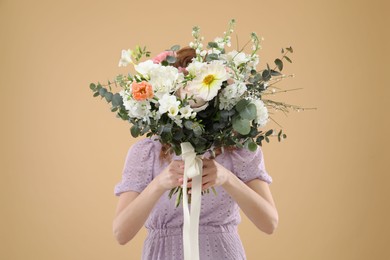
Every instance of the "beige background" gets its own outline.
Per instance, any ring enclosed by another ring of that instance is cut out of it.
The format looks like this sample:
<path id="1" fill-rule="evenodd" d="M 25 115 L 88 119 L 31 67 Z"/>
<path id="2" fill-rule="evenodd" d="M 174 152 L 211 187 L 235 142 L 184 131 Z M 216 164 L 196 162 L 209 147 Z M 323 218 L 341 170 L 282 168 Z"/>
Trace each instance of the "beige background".
<path id="1" fill-rule="evenodd" d="M 113 187 L 119 181 L 127 150 L 134 141 L 129 134 L 129 125 L 117 119 L 104 101 L 94 98 L 88 87 L 90 82 L 105 81 L 127 70 L 117 67 L 121 49 L 133 48 L 136 44 L 147 45 L 154 55 L 174 44 L 186 45 L 191 39 L 191 27 L 198 24 L 208 41 L 224 31 L 228 20 L 233 17 L 238 20 L 237 31 L 241 45 L 254 30 L 265 38 L 261 55 L 263 65 L 278 56 L 281 47 L 294 46 L 293 64 L 287 66 L 286 73 L 295 73 L 296 77 L 283 82 L 280 87 L 305 89 L 274 97 L 299 105 L 319 108 L 315 111 L 274 115 L 289 136 L 284 143 L 274 140 L 263 147 L 267 169 L 274 181 L 271 187 L 280 215 L 280 223 L 275 233 L 270 236 L 259 231 L 244 217 L 240 232 L 249 259 L 351 260 L 364 259 L 389 259 L 389 171 L 385 160 L 389 160 L 388 88 L 390 7 L 387 0 L 355 1 L 249 1 L 74 1 L 22 1 L 0 0 L 1 171 L 0 192 L 0 259 L 140 259 L 145 230 L 126 246 L 119 246 L 113 238 L 111 226 L 117 199 L 113 194 Z"/>

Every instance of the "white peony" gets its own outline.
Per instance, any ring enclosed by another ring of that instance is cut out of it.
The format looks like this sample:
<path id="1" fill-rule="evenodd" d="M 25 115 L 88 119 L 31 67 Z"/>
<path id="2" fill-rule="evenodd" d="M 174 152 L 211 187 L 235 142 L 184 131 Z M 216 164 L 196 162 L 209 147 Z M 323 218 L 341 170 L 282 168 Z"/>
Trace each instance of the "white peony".
<path id="1" fill-rule="evenodd" d="M 148 60 L 143 62 L 142 62 L 137 65 L 135 65 L 135 70 L 142 75 L 146 77 L 149 77 L 149 72 L 150 74 L 151 70 L 156 68 L 162 65 L 158 64 L 155 64 L 152 60 Z"/>
<path id="2" fill-rule="evenodd" d="M 149 71 L 149 75 L 150 79 L 149 82 L 153 87 L 154 95 L 160 98 L 165 94 L 170 93 L 176 91 L 179 86 L 180 85 L 176 83 L 183 81 L 184 77 L 183 73 L 179 73 L 177 68 L 170 66 L 157 66 L 159 67 L 153 68 Z"/>
<path id="3" fill-rule="evenodd" d="M 118 65 L 120 68 L 121 66 L 125 67 L 129 64 L 132 63 L 132 59 L 131 57 L 133 53 L 133 51 L 129 49 L 127 50 L 122 50 L 121 57 L 121 58 Z"/>
<path id="4" fill-rule="evenodd" d="M 257 99 L 254 99 L 251 101 L 254 105 L 255 103 L 257 114 L 257 118 L 253 121 L 260 126 L 260 127 L 265 126 L 268 121 L 269 116 L 268 114 L 268 110 L 267 108 L 261 100 Z"/>

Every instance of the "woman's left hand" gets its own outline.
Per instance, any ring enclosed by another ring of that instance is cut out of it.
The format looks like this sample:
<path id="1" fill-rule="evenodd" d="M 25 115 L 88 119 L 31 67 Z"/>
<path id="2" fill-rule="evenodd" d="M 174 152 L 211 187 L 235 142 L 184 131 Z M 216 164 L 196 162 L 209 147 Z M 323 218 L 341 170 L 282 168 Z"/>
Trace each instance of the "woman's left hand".
<path id="1" fill-rule="evenodd" d="M 206 190 L 212 187 L 215 187 L 224 185 L 227 181 L 231 172 L 223 166 L 213 159 L 203 159 L 203 163 L 202 184 L 202 190 Z"/>

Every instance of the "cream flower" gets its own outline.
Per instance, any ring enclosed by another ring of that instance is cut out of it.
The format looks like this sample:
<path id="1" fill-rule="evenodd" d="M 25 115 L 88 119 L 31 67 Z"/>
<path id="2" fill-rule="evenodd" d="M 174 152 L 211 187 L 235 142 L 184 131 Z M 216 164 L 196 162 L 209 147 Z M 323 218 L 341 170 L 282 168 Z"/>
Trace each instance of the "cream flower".
<path id="1" fill-rule="evenodd" d="M 200 98 L 205 101 L 209 101 L 213 99 L 217 95 L 219 90 L 221 89 L 222 83 L 228 79 L 228 74 L 225 69 L 224 64 L 218 61 L 214 61 L 207 65 L 204 71 L 199 75 L 191 82 L 190 81 L 187 87 L 189 92 L 193 94 L 195 98 Z"/>

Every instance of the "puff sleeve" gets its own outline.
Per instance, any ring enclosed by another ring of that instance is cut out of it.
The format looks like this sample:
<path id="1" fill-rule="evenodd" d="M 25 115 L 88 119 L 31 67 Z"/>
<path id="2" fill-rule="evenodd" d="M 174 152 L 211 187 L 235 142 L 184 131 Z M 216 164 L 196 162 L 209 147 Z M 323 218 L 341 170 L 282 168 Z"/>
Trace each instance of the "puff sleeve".
<path id="1" fill-rule="evenodd" d="M 142 192 L 146 187 L 152 180 L 153 176 L 153 171 L 155 155 L 154 147 L 155 145 L 153 140 L 147 138 L 139 141 L 134 144 L 129 148 L 124 165 L 122 173 L 122 178 L 120 182 L 115 185 L 114 192 L 115 195 L 118 196 L 123 192 L 130 191 Z"/>
<path id="2" fill-rule="evenodd" d="M 266 182 L 271 185 L 272 181 L 272 177 L 268 173 L 265 168 L 263 153 L 260 146 L 259 146 L 255 152 L 252 152 L 246 149 L 239 149 L 232 151 L 231 157 L 232 159 L 232 164 L 233 172 L 238 178 L 244 182 L 250 181 L 254 179 L 259 179 Z"/>

